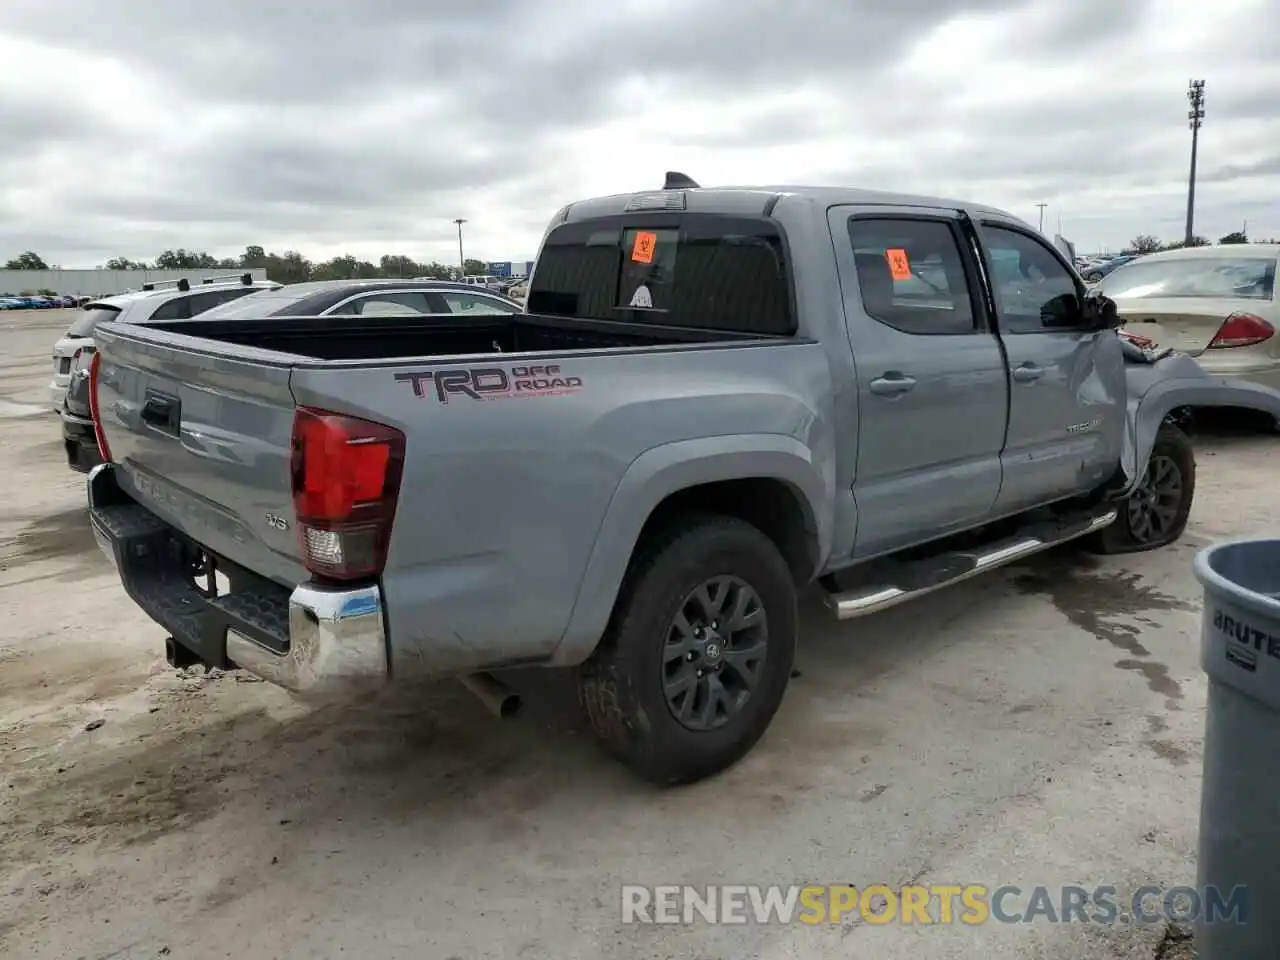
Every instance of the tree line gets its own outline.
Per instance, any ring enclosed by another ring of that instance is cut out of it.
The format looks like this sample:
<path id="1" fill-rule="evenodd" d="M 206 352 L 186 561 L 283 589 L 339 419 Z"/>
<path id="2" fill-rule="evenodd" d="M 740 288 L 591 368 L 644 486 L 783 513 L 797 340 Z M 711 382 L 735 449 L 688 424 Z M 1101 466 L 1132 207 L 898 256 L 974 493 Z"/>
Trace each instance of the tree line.
<path id="1" fill-rule="evenodd" d="M 1182 241 L 1171 243 L 1163 243 L 1155 235 L 1141 234 L 1133 239 L 1121 253 L 1125 255 L 1140 255 L 1189 247 L 1200 247 L 1210 245 L 1210 241 L 1202 236 L 1193 236 L 1190 242 Z M 1245 232 L 1242 230 L 1229 233 L 1219 238 L 1217 242 L 1220 245 L 1245 244 L 1252 242 Z M 1280 243 L 1277 239 L 1272 238 L 1265 241 L 1257 241 L 1271 244 Z"/>
<path id="2" fill-rule="evenodd" d="M 457 278 L 457 267 L 434 262 L 417 261 L 405 254 L 383 255 L 375 262 L 346 255 L 315 263 L 296 251 L 268 252 L 261 246 L 249 245 L 239 257 L 218 258 L 206 252 L 190 251 L 183 248 L 163 251 L 152 263 L 117 256 L 100 265 L 101 270 L 237 270 L 263 268 L 270 280 L 285 284 L 316 280 L 432 277 L 438 279 Z M 1154 235 L 1140 234 L 1123 250 L 1123 254 L 1145 254 L 1191 246 L 1207 246 L 1211 241 L 1201 236 L 1193 237 L 1191 242 L 1164 243 Z M 40 255 L 33 251 L 27 251 L 4 263 L 7 270 L 53 270 Z M 1241 244 L 1251 242 L 1244 231 L 1234 231 L 1218 239 L 1217 244 Z M 487 273 L 487 263 L 468 258 L 465 262 L 465 274 L 476 275 Z M 1273 238 L 1264 242 L 1279 243 Z"/>
<path id="3" fill-rule="evenodd" d="M 438 279 L 457 278 L 458 268 L 433 261 L 421 262 L 405 255 L 384 255 L 375 262 L 346 255 L 315 263 L 297 251 L 267 252 L 261 246 L 249 245 L 239 257 L 218 258 L 206 252 L 192 251 L 181 248 L 163 251 L 153 262 L 137 261 L 122 257 L 115 257 L 98 266 L 102 270 L 220 270 L 231 271 L 262 268 L 270 280 L 286 284 L 315 280 L 329 280 L 430 277 Z M 27 251 L 5 263 L 6 270 L 53 270 L 37 252 Z M 482 260 L 466 259 L 464 266 L 467 275 L 486 274 L 487 266 Z"/>

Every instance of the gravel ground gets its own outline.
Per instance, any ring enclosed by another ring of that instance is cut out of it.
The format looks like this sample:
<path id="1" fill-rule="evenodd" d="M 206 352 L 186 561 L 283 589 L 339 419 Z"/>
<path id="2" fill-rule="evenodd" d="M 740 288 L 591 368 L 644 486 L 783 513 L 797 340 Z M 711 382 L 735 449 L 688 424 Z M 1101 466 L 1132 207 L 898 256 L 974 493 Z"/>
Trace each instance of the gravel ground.
<path id="1" fill-rule="evenodd" d="M 413 688 L 316 710 L 241 675 L 178 675 L 160 661 L 163 633 L 130 603 L 94 545 L 86 523 L 82 479 L 63 466 L 56 419 L 43 409 L 51 343 L 67 324 L 66 316 L 0 314 L 0 772 L 0 955 L 25 958 L 536 958 L 914 958 L 1187 958 L 1191 944 L 1161 926 L 1064 924 L 744 926 L 624 926 L 618 890 L 623 883 L 953 883 L 1136 886 L 1193 882 L 1205 683 L 1197 662 L 1199 592 L 1189 566 L 1195 549 L 1226 535 L 1280 533 L 1276 439 L 1259 436 L 1211 437 L 1200 442 L 1200 492 L 1186 539 L 1160 553 L 1098 562 L 1067 551 L 957 587 L 868 620 L 835 625 L 809 597 L 797 676 L 772 730 L 745 762 L 715 780 L 677 791 L 655 792 L 595 751 L 557 677 L 522 677 L 537 692 L 527 715 L 501 724 L 453 683 Z"/>

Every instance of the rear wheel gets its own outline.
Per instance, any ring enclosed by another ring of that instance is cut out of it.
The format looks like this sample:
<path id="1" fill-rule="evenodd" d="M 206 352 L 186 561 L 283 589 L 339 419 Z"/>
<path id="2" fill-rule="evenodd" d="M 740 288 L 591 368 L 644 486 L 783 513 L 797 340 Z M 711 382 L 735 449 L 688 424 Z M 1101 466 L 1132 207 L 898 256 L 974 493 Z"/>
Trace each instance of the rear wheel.
<path id="1" fill-rule="evenodd" d="M 1116 521 L 1086 542 L 1086 547 L 1103 554 L 1142 552 L 1162 547 L 1178 539 L 1185 529 L 1193 501 L 1195 485 L 1195 461 L 1192 443 L 1183 430 L 1166 422 L 1160 429 L 1142 478 L 1126 499 L 1118 503 L 1119 515 Z"/>
<path id="2" fill-rule="evenodd" d="M 641 545 L 625 581 L 610 626 L 593 655 L 579 670 L 579 689 L 585 711 L 602 746 L 646 778 L 662 784 L 693 782 L 721 771 L 744 756 L 762 736 L 781 703 L 793 664 L 797 630 L 797 599 L 790 569 L 773 542 L 753 525 L 730 517 L 687 516 Z"/>

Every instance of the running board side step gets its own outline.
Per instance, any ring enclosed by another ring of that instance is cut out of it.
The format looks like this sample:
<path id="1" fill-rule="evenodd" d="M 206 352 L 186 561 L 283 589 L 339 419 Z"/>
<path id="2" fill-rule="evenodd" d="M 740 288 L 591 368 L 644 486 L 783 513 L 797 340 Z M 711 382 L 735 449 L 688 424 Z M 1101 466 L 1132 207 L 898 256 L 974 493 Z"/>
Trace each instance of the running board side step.
<path id="1" fill-rule="evenodd" d="M 908 561 L 871 561 L 867 566 L 876 568 L 877 573 L 857 587 L 827 594 L 827 604 L 839 620 L 851 619 L 877 612 L 1098 531 L 1115 522 L 1119 513 L 1114 507 L 1075 516 L 1029 524 L 1016 534 L 978 547 L 941 553 L 924 559 Z"/>

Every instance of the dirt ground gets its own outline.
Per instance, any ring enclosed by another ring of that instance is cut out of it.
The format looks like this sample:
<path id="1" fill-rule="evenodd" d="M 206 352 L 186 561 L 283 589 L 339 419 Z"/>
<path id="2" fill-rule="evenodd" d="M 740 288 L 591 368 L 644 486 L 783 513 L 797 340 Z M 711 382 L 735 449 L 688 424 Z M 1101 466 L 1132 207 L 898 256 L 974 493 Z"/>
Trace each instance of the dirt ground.
<path id="1" fill-rule="evenodd" d="M 19 958 L 470 958 L 691 958 L 1156 958 L 1187 960 L 1191 944 L 1162 926 L 1065 924 L 740 926 L 622 924 L 619 887 L 625 883 L 1015 884 L 1019 886 L 1193 884 L 1205 683 L 1197 662 L 1200 592 L 1190 571 L 1193 552 L 1219 537 L 1280 533 L 1275 481 L 1280 440 L 1259 435 L 1201 439 L 1199 493 L 1188 534 L 1178 546 L 1149 555 L 1097 562 L 1068 550 L 868 619 L 838 626 L 809 598 L 796 680 L 770 733 L 742 764 L 712 781 L 668 793 L 645 787 L 594 749 L 557 677 L 524 677 L 536 692 L 528 713 L 503 724 L 454 683 L 415 688 L 321 708 L 301 707 L 281 691 L 241 675 L 181 676 L 162 664 L 163 632 L 133 607 L 94 545 L 86 520 L 82 478 L 64 467 L 56 419 L 44 408 L 51 344 L 68 323 L 65 315 L 0 315 L 0 956 Z"/>

